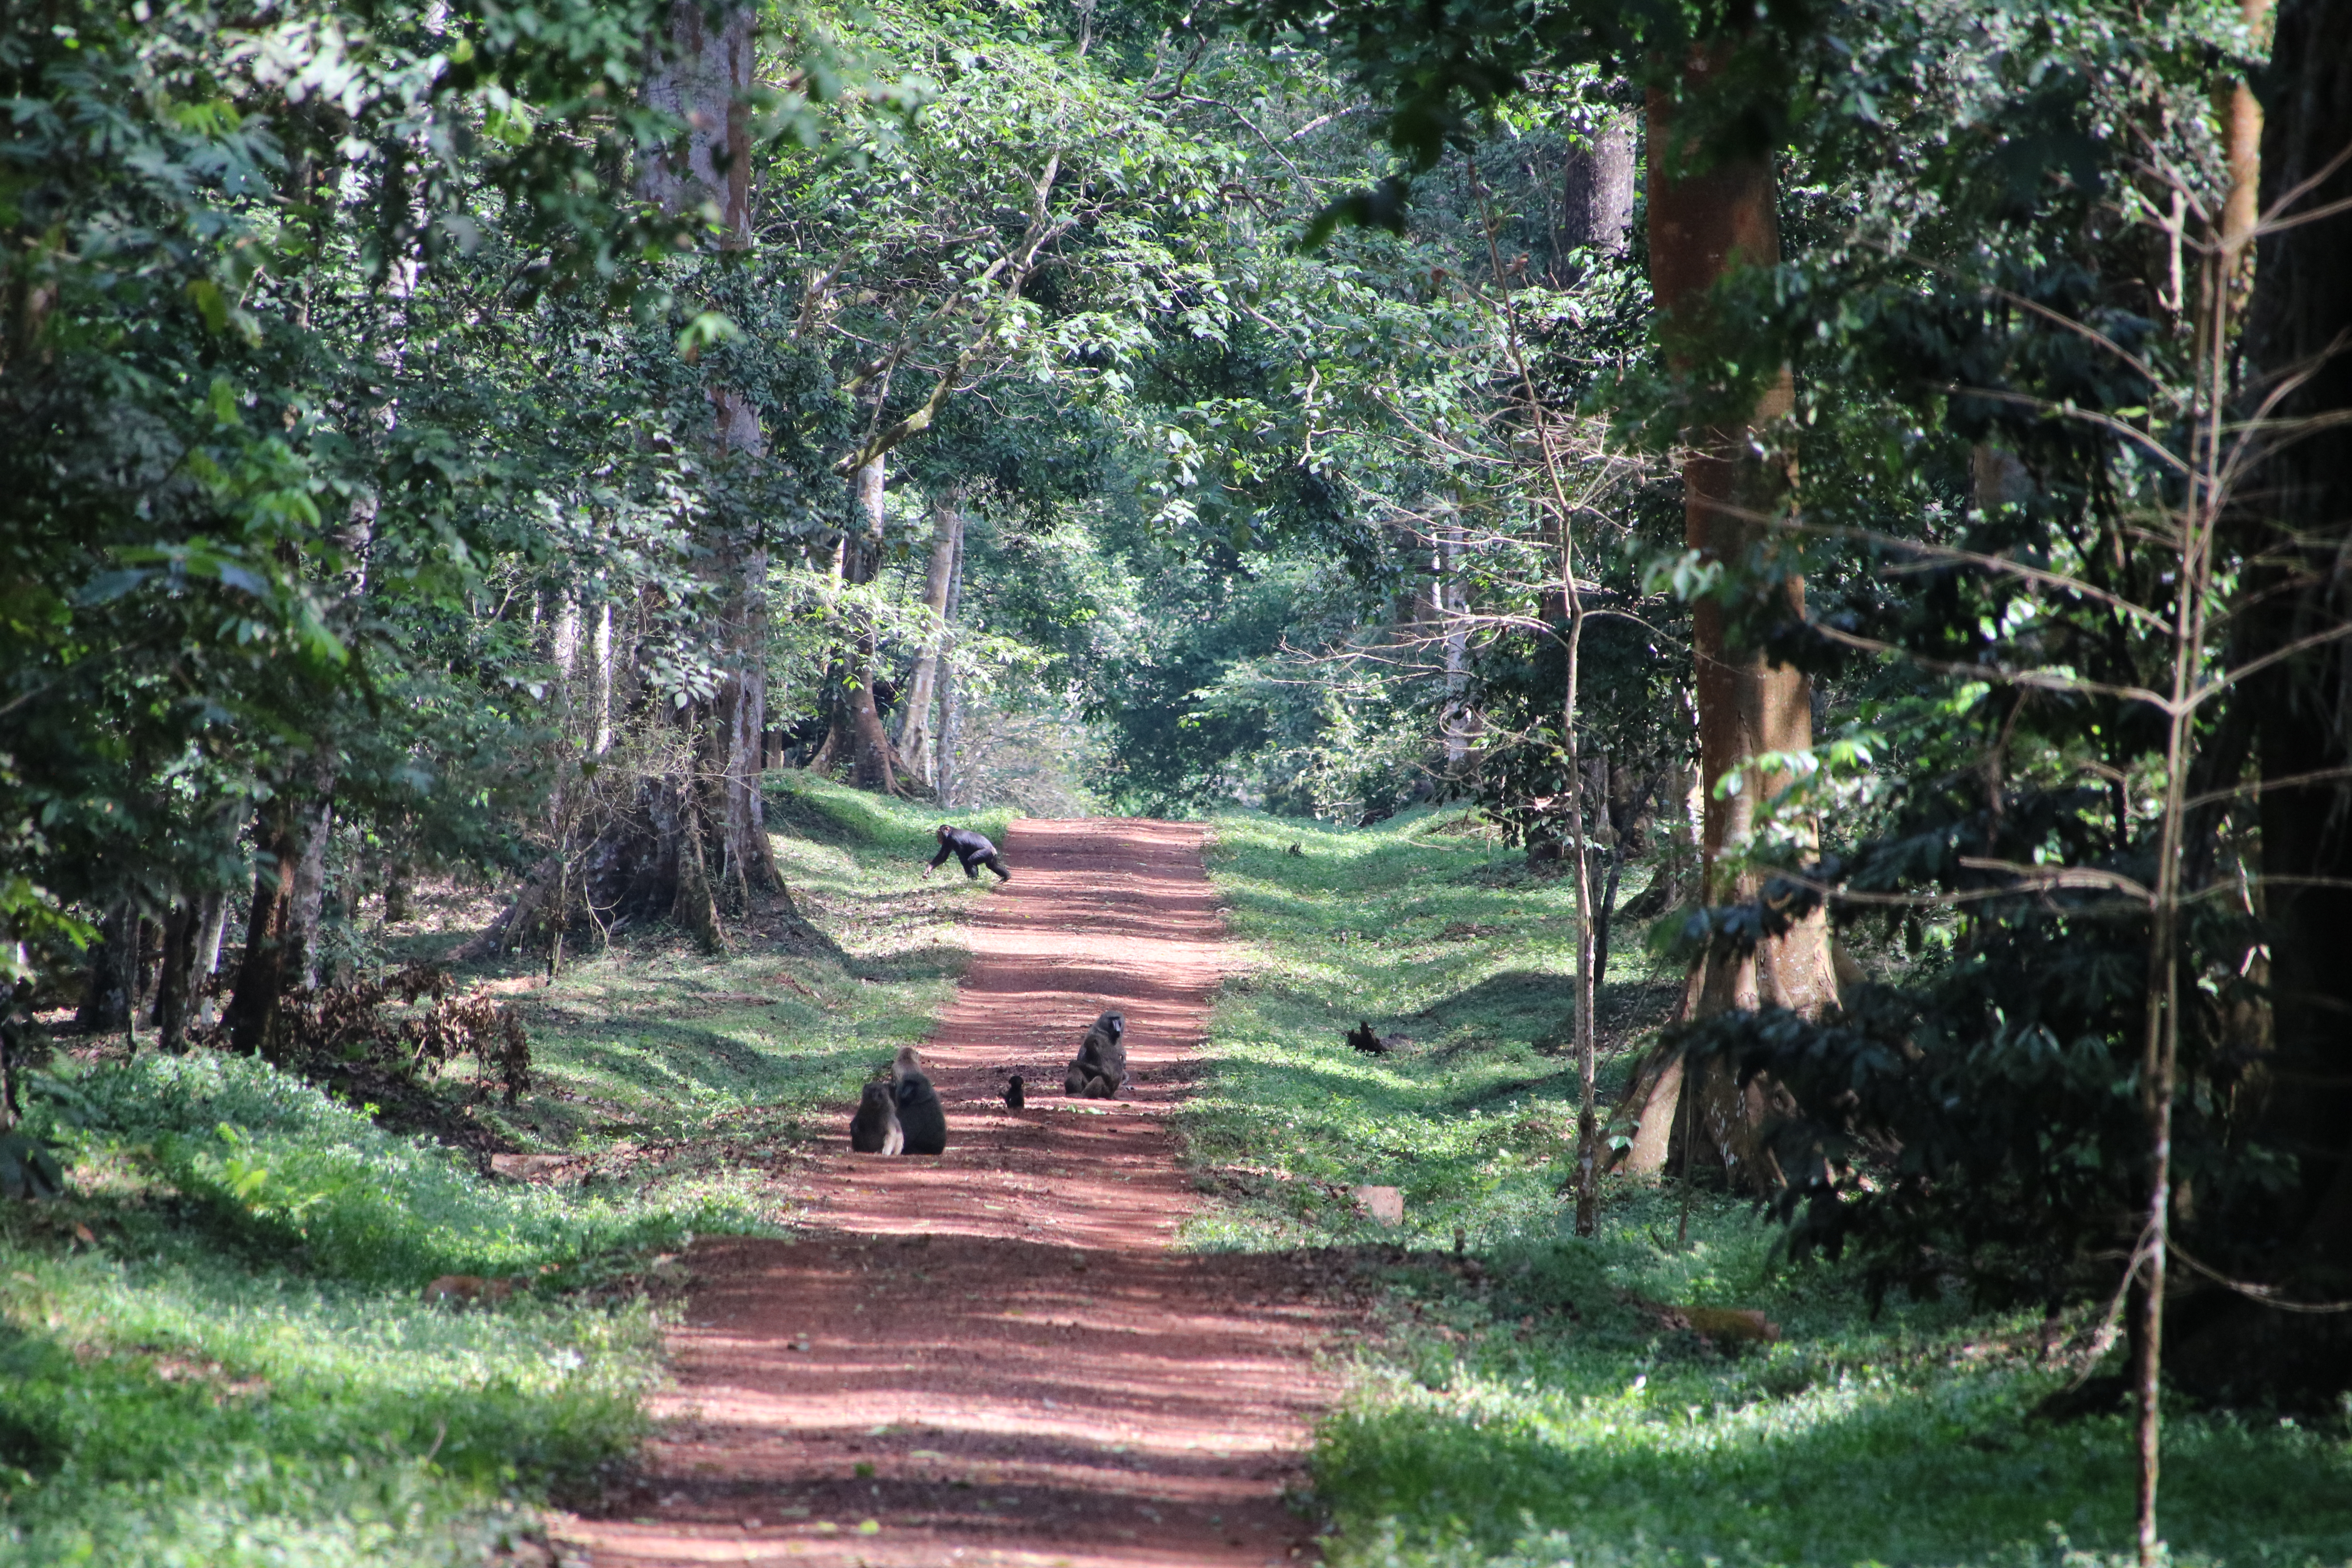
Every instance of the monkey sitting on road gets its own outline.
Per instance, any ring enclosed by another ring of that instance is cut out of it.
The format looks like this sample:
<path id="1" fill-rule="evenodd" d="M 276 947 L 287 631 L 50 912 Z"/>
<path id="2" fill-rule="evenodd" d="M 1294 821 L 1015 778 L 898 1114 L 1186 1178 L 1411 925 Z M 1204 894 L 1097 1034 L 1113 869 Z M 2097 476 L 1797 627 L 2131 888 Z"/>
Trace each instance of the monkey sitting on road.
<path id="1" fill-rule="evenodd" d="M 976 833 L 941 824 L 935 829 L 940 847 L 926 871 L 927 877 L 945 862 L 951 855 L 958 858 L 968 877 L 976 880 L 979 868 L 983 866 L 994 871 L 1002 881 L 1009 881 L 1010 874 L 1000 852 L 987 837 Z"/>
<path id="2" fill-rule="evenodd" d="M 908 1154 L 939 1155 L 945 1150 L 946 1124 L 942 1104 L 929 1077 L 919 1070 L 910 1070 L 896 1081 L 897 1118 L 903 1131 L 903 1152 Z"/>
<path id="3" fill-rule="evenodd" d="M 891 1085 L 878 1081 L 867 1083 L 850 1127 L 850 1145 L 853 1152 L 890 1155 L 901 1154 L 905 1142 Z"/>
<path id="4" fill-rule="evenodd" d="M 1017 1073 L 1011 1076 L 1003 1096 L 1008 1110 L 1020 1111 L 1025 1108 L 1024 1081 L 1023 1076 Z"/>
<path id="5" fill-rule="evenodd" d="M 1089 1028 L 1066 1075 L 1066 1093 L 1073 1097 L 1114 1098 L 1128 1076 L 1126 1050 L 1123 1041 L 1125 1022 L 1122 1015 L 1115 1010 L 1103 1012 Z"/>

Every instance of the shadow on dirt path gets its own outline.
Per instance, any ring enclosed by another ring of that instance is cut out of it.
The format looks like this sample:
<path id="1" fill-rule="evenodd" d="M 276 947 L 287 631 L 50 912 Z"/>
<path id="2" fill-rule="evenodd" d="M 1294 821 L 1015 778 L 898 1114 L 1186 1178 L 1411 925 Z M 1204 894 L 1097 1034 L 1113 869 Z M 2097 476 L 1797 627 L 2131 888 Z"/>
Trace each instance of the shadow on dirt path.
<path id="1" fill-rule="evenodd" d="M 598 1568 L 690 1563 L 1166 1565 L 1263 1564 L 1319 1560 L 1307 1524 L 1282 1500 L 1297 1484 L 1311 1422 L 1337 1391 L 1313 1353 L 1348 1316 L 1345 1284 L 1302 1258 L 1173 1253 L 1167 1249 L 1195 1201 L 1164 1118 L 1185 1096 L 1225 955 L 1197 826 L 1131 820 L 1017 822 L 1005 845 L 1013 875 L 967 928 L 975 961 L 925 1056 L 950 1113 L 950 1148 L 941 1159 L 856 1157 L 842 1142 L 805 1172 L 802 1242 L 713 1241 L 689 1258 L 698 1284 L 671 1346 L 676 1385 L 656 1403 L 664 1422 L 635 1489 L 607 1518 L 566 1520 L 555 1540 Z M 1105 1006 L 1125 1012 L 1133 1079 L 1114 1102 L 1067 1100 L 1060 1077 L 1087 1024 Z M 1013 1070 L 1029 1079 L 1029 1108 L 1008 1113 L 1001 1091 Z"/>

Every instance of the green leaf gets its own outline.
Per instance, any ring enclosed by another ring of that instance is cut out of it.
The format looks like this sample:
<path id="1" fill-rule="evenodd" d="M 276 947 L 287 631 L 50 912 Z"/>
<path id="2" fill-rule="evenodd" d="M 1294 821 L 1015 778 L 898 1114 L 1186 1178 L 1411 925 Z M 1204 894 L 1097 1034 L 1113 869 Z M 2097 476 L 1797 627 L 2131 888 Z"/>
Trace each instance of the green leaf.
<path id="1" fill-rule="evenodd" d="M 185 291 L 209 330 L 216 333 L 225 330 L 228 318 L 228 303 L 220 287 L 210 279 L 195 279 L 185 285 Z"/>

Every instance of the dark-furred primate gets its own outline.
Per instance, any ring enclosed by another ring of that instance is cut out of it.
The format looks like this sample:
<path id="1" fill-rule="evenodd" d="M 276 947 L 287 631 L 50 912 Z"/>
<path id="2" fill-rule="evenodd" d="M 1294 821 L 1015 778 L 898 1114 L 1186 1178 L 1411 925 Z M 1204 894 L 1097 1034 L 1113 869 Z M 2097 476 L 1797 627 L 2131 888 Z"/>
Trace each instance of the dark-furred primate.
<path id="1" fill-rule="evenodd" d="M 905 1141 L 891 1085 L 879 1080 L 866 1084 L 850 1128 L 850 1144 L 853 1152 L 887 1155 L 901 1154 Z"/>
<path id="2" fill-rule="evenodd" d="M 1024 1081 L 1023 1076 L 1017 1073 L 1011 1076 L 1003 1097 L 1009 1110 L 1021 1111 L 1025 1105 Z"/>
<path id="3" fill-rule="evenodd" d="M 937 1155 L 943 1152 L 946 1141 L 946 1124 L 942 1103 L 927 1074 L 911 1070 L 897 1082 L 897 1116 L 903 1133 L 904 1153 Z"/>
<path id="4" fill-rule="evenodd" d="M 1066 1075 L 1066 1094 L 1087 1098 L 1113 1098 L 1128 1077 L 1126 1050 L 1123 1040 L 1125 1023 L 1122 1014 L 1107 1010 L 1093 1022 Z"/>
<path id="5" fill-rule="evenodd" d="M 989 839 L 980 834 L 941 824 L 935 829 L 940 847 L 926 871 L 927 876 L 944 863 L 951 855 L 958 858 L 968 877 L 976 880 L 979 868 L 983 866 L 996 872 L 1002 881 L 1009 881 L 1010 874 L 1000 852 Z"/>

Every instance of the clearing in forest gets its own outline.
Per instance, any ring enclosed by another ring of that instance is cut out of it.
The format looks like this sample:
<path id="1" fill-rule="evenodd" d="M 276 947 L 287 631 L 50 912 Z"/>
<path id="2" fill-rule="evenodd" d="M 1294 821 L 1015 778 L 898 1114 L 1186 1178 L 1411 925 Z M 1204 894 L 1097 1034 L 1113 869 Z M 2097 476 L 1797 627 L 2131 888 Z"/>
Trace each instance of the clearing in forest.
<path id="1" fill-rule="evenodd" d="M 1016 823 L 1005 847 L 1014 872 L 969 928 L 975 962 L 924 1057 L 950 1118 L 945 1157 L 886 1159 L 849 1154 L 845 1138 L 804 1172 L 803 1240 L 715 1240 L 691 1255 L 697 1287 L 671 1342 L 675 1377 L 635 1489 L 611 1518 L 568 1521 L 557 1537 L 599 1567 L 690 1563 L 1188 1564 L 1290 1563 L 1317 1553 L 1284 1494 L 1299 1482 L 1311 1421 L 1336 1392 L 1313 1353 L 1337 1325 L 1334 1282 L 1287 1258 L 1171 1251 L 1179 1224 L 1196 1204 L 1166 1119 L 1186 1094 L 1226 950 L 1197 826 L 1092 820 Z M 1066 1099 L 1060 1076 L 1087 1024 L 1106 1006 L 1125 1012 L 1133 1079 L 1111 1102 Z M 1008 1112 L 1001 1091 L 1014 1070 L 1029 1082 L 1028 1108 Z"/>

